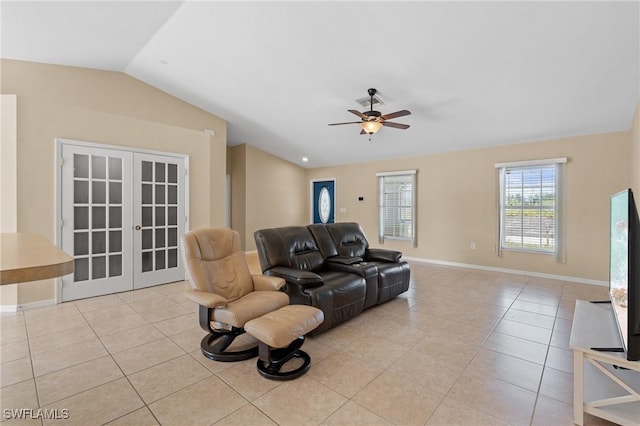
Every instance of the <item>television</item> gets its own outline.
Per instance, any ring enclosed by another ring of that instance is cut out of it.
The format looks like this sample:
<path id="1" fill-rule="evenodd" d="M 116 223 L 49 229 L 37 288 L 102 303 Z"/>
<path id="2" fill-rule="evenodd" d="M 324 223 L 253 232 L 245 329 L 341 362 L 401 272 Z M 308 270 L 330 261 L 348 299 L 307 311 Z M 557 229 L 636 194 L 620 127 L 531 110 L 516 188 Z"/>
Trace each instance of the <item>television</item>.
<path id="1" fill-rule="evenodd" d="M 627 360 L 634 361 L 640 360 L 640 225 L 637 210 L 631 188 L 610 196 L 610 255 L 609 296 L 626 355 Z"/>

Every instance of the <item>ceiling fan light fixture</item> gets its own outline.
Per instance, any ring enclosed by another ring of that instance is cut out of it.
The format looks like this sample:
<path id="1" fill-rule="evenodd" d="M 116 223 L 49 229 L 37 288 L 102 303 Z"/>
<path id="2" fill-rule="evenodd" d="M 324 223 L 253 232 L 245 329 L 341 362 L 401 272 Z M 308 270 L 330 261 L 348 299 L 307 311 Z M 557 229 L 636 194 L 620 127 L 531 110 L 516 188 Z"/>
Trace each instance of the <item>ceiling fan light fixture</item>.
<path id="1" fill-rule="evenodd" d="M 361 123 L 361 126 L 364 131 L 370 135 L 375 133 L 380 130 L 381 126 L 382 128 L 382 123 L 381 123 L 377 121 L 366 121 Z"/>

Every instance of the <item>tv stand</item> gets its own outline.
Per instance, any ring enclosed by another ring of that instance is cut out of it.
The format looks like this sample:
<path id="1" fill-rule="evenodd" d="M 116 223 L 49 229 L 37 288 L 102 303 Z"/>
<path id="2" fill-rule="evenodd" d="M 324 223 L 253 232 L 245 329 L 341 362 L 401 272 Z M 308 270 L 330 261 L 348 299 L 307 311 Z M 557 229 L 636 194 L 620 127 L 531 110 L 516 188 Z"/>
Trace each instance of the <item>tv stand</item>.
<path id="1" fill-rule="evenodd" d="M 583 425 L 584 412 L 623 425 L 640 425 L 640 361 L 628 361 L 624 352 L 611 351 L 621 347 L 622 343 L 611 306 L 606 304 L 596 304 L 585 301 L 577 300 L 570 338 L 570 347 L 573 351 L 574 385 L 574 424 Z"/>

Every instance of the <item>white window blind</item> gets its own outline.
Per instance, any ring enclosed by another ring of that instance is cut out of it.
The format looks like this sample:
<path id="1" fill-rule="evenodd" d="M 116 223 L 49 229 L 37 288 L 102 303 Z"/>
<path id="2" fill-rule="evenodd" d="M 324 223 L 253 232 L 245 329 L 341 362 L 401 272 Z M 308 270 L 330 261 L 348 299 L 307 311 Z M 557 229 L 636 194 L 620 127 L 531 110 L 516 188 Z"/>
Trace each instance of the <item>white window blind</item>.
<path id="1" fill-rule="evenodd" d="M 414 169 L 409 171 L 382 173 L 378 173 L 379 183 L 379 238 L 381 243 L 386 239 L 398 239 L 411 241 L 414 247 L 416 243 L 415 214 L 415 193 L 416 173 Z"/>
<path id="2" fill-rule="evenodd" d="M 561 165 L 566 162 L 565 158 L 536 161 L 531 161 L 516 163 L 504 163 L 495 165 L 501 169 L 500 178 L 500 248 L 507 250 L 522 250 L 555 254 L 559 253 L 560 243 L 560 191 L 560 179 Z"/>

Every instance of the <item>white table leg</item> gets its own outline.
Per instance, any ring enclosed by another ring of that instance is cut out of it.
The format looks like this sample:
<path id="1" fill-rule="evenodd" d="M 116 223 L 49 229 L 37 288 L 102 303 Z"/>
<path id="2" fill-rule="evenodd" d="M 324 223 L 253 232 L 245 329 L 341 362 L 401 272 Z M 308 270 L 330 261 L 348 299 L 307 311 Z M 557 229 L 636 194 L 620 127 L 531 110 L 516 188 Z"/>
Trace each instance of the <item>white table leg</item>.
<path id="1" fill-rule="evenodd" d="M 583 425 L 584 418 L 583 414 L 584 394 L 584 363 L 583 352 L 574 349 L 573 354 L 573 388 L 574 402 L 573 406 L 574 410 L 574 424 L 581 426 Z"/>

